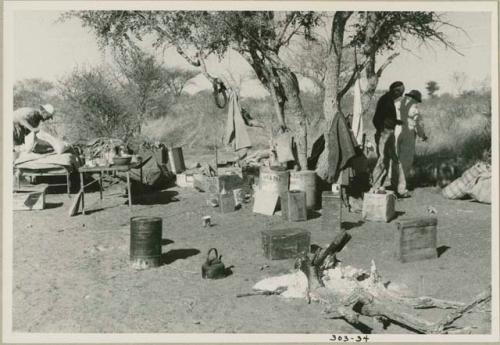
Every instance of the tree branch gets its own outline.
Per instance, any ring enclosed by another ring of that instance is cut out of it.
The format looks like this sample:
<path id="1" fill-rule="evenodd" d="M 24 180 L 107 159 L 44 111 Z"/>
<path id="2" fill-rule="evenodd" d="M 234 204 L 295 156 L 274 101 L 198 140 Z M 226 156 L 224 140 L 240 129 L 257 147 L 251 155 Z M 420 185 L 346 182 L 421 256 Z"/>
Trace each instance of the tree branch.
<path id="1" fill-rule="evenodd" d="M 376 73 L 379 79 L 385 69 L 386 68 L 390 65 L 395 58 L 401 54 L 398 52 L 394 52 L 396 53 L 391 54 L 386 60 L 379 68 Z"/>
<path id="2" fill-rule="evenodd" d="M 288 28 L 288 27 L 295 17 L 297 13 L 293 12 L 289 19 L 285 24 L 283 29 L 279 35 L 276 43 L 275 48 L 278 49 L 283 45 L 285 41 L 283 41 L 284 36 Z"/>

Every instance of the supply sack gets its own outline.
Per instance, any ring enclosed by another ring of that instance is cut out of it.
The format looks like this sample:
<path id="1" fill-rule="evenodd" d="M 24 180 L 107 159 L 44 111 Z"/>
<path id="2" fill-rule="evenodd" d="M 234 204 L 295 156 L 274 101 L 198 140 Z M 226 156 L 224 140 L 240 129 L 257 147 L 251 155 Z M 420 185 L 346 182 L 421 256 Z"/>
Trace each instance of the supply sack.
<path id="1" fill-rule="evenodd" d="M 442 195 L 447 198 L 450 199 L 456 200 L 457 199 L 461 199 L 467 196 L 469 189 L 469 187 L 462 177 L 459 177 L 442 189 Z"/>
<path id="2" fill-rule="evenodd" d="M 482 172 L 470 186 L 470 190 L 469 193 L 472 198 L 482 203 L 491 204 L 491 172 Z"/>

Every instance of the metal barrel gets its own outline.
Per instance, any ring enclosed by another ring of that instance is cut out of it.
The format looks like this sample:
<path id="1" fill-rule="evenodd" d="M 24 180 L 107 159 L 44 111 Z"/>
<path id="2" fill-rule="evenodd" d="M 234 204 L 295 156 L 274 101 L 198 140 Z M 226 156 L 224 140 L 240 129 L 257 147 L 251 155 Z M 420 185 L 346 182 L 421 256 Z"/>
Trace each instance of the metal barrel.
<path id="1" fill-rule="evenodd" d="M 259 189 L 261 190 L 278 194 L 278 195 L 288 190 L 289 180 L 289 172 L 285 169 L 282 170 L 274 167 L 272 168 L 265 167 L 261 167 L 259 175 Z"/>
<path id="2" fill-rule="evenodd" d="M 130 261 L 133 268 L 142 269 L 160 266 L 162 234 L 162 218 L 158 217 L 144 217 L 132 217 L 130 221 Z"/>
<path id="3" fill-rule="evenodd" d="M 186 170 L 182 149 L 181 147 L 176 147 L 174 148 L 170 148 L 168 152 L 170 163 L 172 170 L 175 173 L 181 173 Z"/>
<path id="4" fill-rule="evenodd" d="M 342 204 L 340 194 L 329 191 L 324 191 L 322 194 L 322 231 L 336 231 L 341 229 L 341 216 Z"/>
<path id="5" fill-rule="evenodd" d="M 306 192 L 306 202 L 308 210 L 313 210 L 316 205 L 316 197 L 317 192 L 316 183 L 316 172 L 307 170 L 302 171 L 292 172 L 290 174 L 290 190 L 298 190 Z"/>

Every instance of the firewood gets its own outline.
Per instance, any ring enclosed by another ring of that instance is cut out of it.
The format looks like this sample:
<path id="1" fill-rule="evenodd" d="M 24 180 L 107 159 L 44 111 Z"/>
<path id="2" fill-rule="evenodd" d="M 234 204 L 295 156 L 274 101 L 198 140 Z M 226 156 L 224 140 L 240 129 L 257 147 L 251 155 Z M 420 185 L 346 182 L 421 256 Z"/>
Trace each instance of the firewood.
<path id="1" fill-rule="evenodd" d="M 434 333 L 440 333 L 449 326 L 455 321 L 466 313 L 482 303 L 487 302 L 491 300 L 491 286 L 485 291 L 481 292 L 480 294 L 476 296 L 472 302 L 458 309 L 453 311 L 436 324 L 434 331 Z"/>

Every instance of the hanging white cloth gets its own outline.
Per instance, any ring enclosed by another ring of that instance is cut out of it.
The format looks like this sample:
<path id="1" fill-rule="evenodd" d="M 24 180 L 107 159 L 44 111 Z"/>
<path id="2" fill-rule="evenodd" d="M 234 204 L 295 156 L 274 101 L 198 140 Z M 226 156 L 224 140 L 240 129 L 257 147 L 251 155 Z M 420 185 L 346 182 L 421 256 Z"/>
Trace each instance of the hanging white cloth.
<path id="1" fill-rule="evenodd" d="M 358 144 L 362 145 L 363 136 L 364 130 L 362 114 L 363 110 L 361 100 L 361 83 L 359 77 L 354 84 L 354 90 L 353 111 L 353 115 L 351 128 Z"/>

